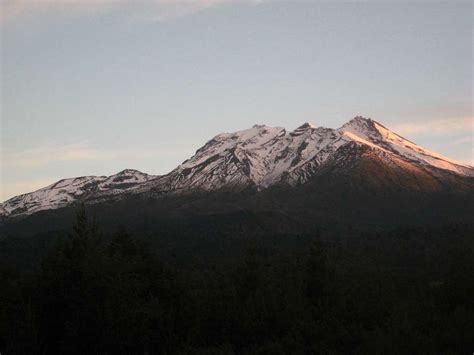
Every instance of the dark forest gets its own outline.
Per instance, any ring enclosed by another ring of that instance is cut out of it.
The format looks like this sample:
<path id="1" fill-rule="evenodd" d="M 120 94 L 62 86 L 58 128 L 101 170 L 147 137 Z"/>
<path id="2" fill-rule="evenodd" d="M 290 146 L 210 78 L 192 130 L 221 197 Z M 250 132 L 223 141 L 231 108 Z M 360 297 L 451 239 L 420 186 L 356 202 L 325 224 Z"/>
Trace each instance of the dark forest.
<path id="1" fill-rule="evenodd" d="M 25 243 L 12 238 L 2 240 L 0 311 L 0 353 L 5 354 L 315 354 L 417 353 L 470 354 L 474 348 L 474 248 L 472 227 L 458 223 L 436 228 L 402 228 L 381 232 L 357 232 L 328 237 L 322 232 L 299 235 L 256 235 L 235 232 L 230 236 L 222 236 L 219 242 L 199 240 L 200 249 L 192 249 L 184 239 L 174 238 L 173 246 L 158 235 L 149 236 L 135 235 L 122 227 L 113 232 L 103 232 L 98 221 L 81 208 L 76 212 L 76 220 L 67 233 L 50 233 L 51 246 L 43 247 L 47 251 L 33 267 L 25 268 L 25 251 L 14 247 L 16 243 Z"/>

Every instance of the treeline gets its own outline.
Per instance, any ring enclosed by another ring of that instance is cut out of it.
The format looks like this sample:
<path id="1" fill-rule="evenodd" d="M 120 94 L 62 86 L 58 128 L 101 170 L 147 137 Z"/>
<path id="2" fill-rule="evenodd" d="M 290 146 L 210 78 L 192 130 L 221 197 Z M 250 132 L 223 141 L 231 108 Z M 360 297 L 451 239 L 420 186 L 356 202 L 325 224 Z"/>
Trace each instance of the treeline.
<path id="1" fill-rule="evenodd" d="M 303 252 L 288 251 L 284 248 L 266 248 L 264 244 L 244 239 L 246 252 L 233 263 L 211 263 L 198 267 L 161 262 L 151 247 L 122 229 L 110 236 L 101 233 L 97 223 L 88 219 L 84 210 L 80 210 L 70 236 L 59 243 L 43 261 L 40 269 L 33 272 L 19 271 L 9 265 L 2 265 L 0 271 L 0 354 L 331 354 L 406 353 L 470 354 L 474 349 L 474 246 L 471 230 L 456 226 L 433 232 L 414 230 L 367 237 L 349 237 L 337 242 L 314 236 Z"/>

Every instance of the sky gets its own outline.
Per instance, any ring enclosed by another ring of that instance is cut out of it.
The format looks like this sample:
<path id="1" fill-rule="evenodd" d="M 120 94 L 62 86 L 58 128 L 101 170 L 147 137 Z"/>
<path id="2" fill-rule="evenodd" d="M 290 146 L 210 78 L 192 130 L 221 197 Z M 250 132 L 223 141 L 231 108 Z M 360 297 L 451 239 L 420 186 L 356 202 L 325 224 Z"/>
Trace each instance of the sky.
<path id="1" fill-rule="evenodd" d="M 43 187 L 62 178 L 89 175 L 111 175 L 129 167 L 151 174 L 164 174 L 176 167 L 216 134 L 248 128 L 257 123 L 294 129 L 306 121 L 321 126 L 336 128 L 357 115 L 373 118 L 394 131 L 424 147 L 463 162 L 473 164 L 473 2 L 356 1 L 346 2 L 247 0 L 136 0 L 132 1 L 86 0 L 1 0 L 1 51 L 1 88 L 0 201 Z"/>

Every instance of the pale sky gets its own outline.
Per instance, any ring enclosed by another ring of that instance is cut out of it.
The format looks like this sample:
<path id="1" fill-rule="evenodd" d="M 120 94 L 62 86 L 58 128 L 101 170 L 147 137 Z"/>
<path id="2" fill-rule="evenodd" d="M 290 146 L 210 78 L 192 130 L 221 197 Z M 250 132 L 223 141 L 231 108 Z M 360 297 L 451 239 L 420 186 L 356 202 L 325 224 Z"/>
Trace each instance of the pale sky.
<path id="1" fill-rule="evenodd" d="M 164 174 L 176 167 L 216 134 L 248 128 L 257 123 L 293 129 L 307 121 L 319 126 L 336 128 L 357 115 L 374 118 L 389 128 L 424 147 L 460 161 L 473 163 L 473 7 L 472 2 L 382 1 L 377 2 L 236 0 L 175 1 L 171 0 L 119 1 L 97 0 L 1 0 L 1 180 L 0 201 L 42 187 L 62 178 L 87 175 L 110 175 L 126 168 L 134 168 L 150 174 Z"/>

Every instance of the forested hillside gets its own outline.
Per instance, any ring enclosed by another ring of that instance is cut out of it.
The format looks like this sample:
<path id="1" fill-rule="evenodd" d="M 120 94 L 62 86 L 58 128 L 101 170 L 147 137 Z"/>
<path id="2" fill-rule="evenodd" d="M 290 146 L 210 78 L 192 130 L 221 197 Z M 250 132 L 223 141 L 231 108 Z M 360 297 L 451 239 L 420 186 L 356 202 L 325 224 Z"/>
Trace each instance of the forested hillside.
<path id="1" fill-rule="evenodd" d="M 313 232 L 299 235 L 238 229 L 219 238 L 188 235 L 132 235 L 125 227 L 113 232 L 103 231 L 99 222 L 80 209 L 69 232 L 49 235 L 52 246 L 37 267 L 25 268 L 25 264 L 2 258 L 1 269 L 2 291 L 0 295 L 0 352 L 7 354 L 80 354 L 89 353 L 112 354 L 210 354 L 407 353 L 433 353 L 454 354 L 471 353 L 474 346 L 474 244 L 472 227 L 458 223 L 435 228 L 401 228 L 380 232 L 349 231 L 331 234 L 315 228 Z M 3 241 L 2 248 L 11 247 Z"/>

